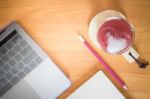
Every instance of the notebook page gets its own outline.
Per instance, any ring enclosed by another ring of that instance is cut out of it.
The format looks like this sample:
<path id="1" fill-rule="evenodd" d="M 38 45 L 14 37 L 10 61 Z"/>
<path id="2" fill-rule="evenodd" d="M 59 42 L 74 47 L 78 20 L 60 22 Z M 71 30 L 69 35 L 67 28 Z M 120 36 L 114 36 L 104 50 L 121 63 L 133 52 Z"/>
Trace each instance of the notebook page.
<path id="1" fill-rule="evenodd" d="M 75 91 L 69 96 L 68 95 L 67 99 L 125 99 L 125 98 L 113 84 L 102 71 L 100 71 L 98 72 L 87 81 L 82 85 Z"/>

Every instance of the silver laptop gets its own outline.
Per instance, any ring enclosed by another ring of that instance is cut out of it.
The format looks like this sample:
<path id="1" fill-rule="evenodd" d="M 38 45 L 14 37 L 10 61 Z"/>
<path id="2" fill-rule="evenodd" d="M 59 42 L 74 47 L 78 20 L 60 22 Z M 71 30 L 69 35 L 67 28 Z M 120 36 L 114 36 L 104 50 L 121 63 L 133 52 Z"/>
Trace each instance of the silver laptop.
<path id="1" fill-rule="evenodd" d="M 0 99 L 55 99 L 71 85 L 70 81 L 67 78 L 59 69 L 55 64 L 42 50 L 26 33 L 15 21 L 8 26 L 0 32 Z"/>

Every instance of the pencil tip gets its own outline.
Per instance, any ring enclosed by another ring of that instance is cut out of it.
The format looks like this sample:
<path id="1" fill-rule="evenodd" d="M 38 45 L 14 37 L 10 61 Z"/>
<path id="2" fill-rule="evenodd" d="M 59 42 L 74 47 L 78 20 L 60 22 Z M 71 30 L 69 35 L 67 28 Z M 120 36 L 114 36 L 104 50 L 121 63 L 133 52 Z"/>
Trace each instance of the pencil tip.
<path id="1" fill-rule="evenodd" d="M 81 35 L 80 31 L 77 32 L 78 36 Z"/>
<path id="2" fill-rule="evenodd" d="M 128 89 L 127 86 L 124 85 L 123 87 L 126 91 Z"/>

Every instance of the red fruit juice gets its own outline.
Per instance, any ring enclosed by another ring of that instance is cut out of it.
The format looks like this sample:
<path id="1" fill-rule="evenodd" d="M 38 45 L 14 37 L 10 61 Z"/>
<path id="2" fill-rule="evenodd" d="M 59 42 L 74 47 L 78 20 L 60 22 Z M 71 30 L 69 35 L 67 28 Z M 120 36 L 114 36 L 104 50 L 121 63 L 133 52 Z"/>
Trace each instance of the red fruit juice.
<path id="1" fill-rule="evenodd" d="M 106 52 L 115 54 L 120 53 L 128 48 L 131 44 L 134 38 L 134 31 L 133 33 L 132 28 L 129 23 L 127 23 L 125 19 L 113 18 L 115 19 L 111 18 L 113 19 L 106 20 L 101 26 L 98 31 L 98 42 L 99 42 L 101 46 Z"/>

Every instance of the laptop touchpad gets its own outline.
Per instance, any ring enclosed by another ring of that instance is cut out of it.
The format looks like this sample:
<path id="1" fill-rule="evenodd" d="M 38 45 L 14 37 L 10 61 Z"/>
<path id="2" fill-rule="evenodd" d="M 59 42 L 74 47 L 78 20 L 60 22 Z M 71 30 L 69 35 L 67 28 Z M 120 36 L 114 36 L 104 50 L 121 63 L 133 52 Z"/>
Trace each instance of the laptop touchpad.
<path id="1" fill-rule="evenodd" d="M 11 89 L 3 96 L 0 98 L 5 99 L 41 99 L 39 95 L 38 97 L 38 95 L 26 81 L 23 80 L 21 81 L 15 86 Z"/>

